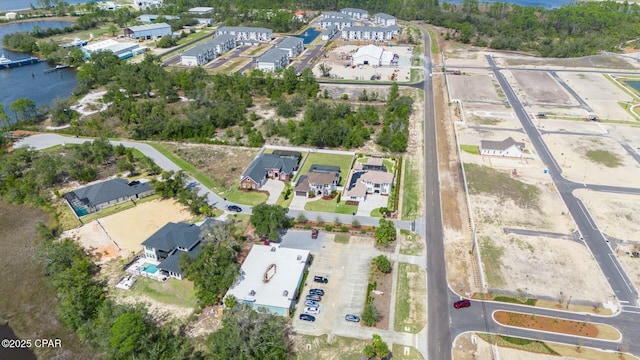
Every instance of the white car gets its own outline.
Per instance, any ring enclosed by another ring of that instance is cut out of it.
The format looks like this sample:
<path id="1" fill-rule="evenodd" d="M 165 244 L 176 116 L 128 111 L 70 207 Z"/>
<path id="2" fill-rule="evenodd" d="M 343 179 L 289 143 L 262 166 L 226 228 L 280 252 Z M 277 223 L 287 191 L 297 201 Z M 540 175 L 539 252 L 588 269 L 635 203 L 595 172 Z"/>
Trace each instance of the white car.
<path id="1" fill-rule="evenodd" d="M 318 307 L 306 307 L 304 311 L 307 314 L 319 314 L 320 311 Z"/>

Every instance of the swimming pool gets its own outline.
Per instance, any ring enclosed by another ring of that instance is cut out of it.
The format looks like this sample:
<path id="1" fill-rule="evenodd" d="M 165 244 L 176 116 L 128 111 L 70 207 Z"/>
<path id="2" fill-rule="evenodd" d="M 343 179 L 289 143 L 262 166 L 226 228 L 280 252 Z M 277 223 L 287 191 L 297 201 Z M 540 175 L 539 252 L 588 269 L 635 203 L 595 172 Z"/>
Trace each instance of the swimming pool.
<path id="1" fill-rule="evenodd" d="M 148 273 L 151 274 L 153 274 L 157 272 L 158 270 L 157 266 L 152 264 L 145 263 L 143 266 L 143 270 Z"/>

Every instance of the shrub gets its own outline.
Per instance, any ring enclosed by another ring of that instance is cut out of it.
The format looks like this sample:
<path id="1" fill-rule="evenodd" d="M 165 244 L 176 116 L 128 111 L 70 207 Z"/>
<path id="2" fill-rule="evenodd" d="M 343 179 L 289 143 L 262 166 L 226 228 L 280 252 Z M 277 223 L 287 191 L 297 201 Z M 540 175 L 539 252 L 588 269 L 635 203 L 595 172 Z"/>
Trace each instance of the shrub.
<path id="1" fill-rule="evenodd" d="M 304 225 L 303 229 L 306 230 L 311 230 L 312 228 L 312 226 L 308 224 Z"/>
<path id="2" fill-rule="evenodd" d="M 341 226 L 340 228 L 340 232 L 341 232 L 345 233 L 349 231 L 348 227 L 346 226 Z"/>
<path id="3" fill-rule="evenodd" d="M 379 310 L 372 304 L 374 303 L 368 303 L 365 307 L 365 308 L 362 314 L 361 313 L 361 318 L 365 326 L 375 326 L 378 321 L 380 320 L 381 316 L 381 314 Z"/>
<path id="4" fill-rule="evenodd" d="M 324 230 L 325 228 L 325 231 L 329 232 L 333 231 L 333 226 L 331 225 L 325 225 Z"/>
<path id="5" fill-rule="evenodd" d="M 383 255 L 379 255 L 373 259 L 373 262 L 376 266 L 378 270 L 386 274 L 391 273 L 392 271 L 392 267 L 391 263 L 387 257 Z"/>

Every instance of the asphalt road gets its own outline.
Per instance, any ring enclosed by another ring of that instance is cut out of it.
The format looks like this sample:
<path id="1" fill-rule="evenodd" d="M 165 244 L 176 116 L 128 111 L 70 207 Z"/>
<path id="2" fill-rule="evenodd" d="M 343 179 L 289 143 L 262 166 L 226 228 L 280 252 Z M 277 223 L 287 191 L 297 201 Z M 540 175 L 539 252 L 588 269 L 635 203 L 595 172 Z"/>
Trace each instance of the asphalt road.
<path id="1" fill-rule="evenodd" d="M 426 242 L 427 282 L 427 335 L 428 359 L 452 359 L 452 342 L 449 313 L 446 309 L 450 309 L 449 292 L 446 277 L 446 266 L 444 252 L 443 230 L 440 193 L 440 185 L 438 169 L 438 162 L 433 84 L 431 75 L 432 71 L 430 38 L 427 32 L 422 29 L 424 42 L 424 80 L 423 84 L 424 96 L 424 153 L 425 213 L 424 217 L 417 223 L 416 230 L 422 235 Z"/>
<path id="2" fill-rule="evenodd" d="M 583 187 L 565 179 L 562 175 L 562 171 L 543 141 L 540 133 L 533 123 L 513 90 L 491 56 L 486 55 L 487 60 L 508 100 L 544 164 L 548 169 L 554 183 L 573 218 L 585 243 L 588 247 L 613 290 L 612 299 L 615 298 L 623 304 L 637 305 L 638 295 L 631 282 L 623 271 L 608 242 L 582 202 L 573 195 L 573 190 Z M 593 190 L 598 191 L 599 186 L 589 186 Z"/>

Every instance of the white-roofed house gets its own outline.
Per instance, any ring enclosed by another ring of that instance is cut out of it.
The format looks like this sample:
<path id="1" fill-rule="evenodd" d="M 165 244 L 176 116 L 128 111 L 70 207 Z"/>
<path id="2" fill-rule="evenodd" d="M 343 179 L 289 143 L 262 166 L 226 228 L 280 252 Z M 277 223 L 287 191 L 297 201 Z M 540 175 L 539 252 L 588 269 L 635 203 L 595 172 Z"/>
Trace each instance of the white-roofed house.
<path id="1" fill-rule="evenodd" d="M 374 15 L 374 22 L 380 25 L 385 26 L 397 25 L 397 21 L 394 16 L 383 13 L 378 13 Z"/>
<path id="2" fill-rule="evenodd" d="M 302 281 L 304 272 L 308 265 L 309 251 L 289 248 L 282 248 L 277 245 L 254 245 L 241 267 L 241 275 L 237 282 L 227 291 L 225 297 L 232 295 L 237 299 L 238 303 L 244 304 L 256 310 L 263 309 L 273 314 L 288 317 L 295 304 L 297 291 Z"/>
<path id="3" fill-rule="evenodd" d="M 264 71 L 271 72 L 284 68 L 289 64 L 289 52 L 285 50 L 275 48 L 268 51 L 261 56 L 257 60 L 257 68 Z"/>
<path id="4" fill-rule="evenodd" d="M 278 49 L 287 51 L 289 54 L 289 58 L 295 57 L 302 53 L 304 49 L 304 43 L 303 39 L 296 37 L 287 37 L 282 41 L 276 45 L 277 50 Z"/>
<path id="5" fill-rule="evenodd" d="M 340 12 L 354 19 L 355 20 L 367 19 L 368 17 L 368 11 L 360 9 L 354 8 L 342 8 Z"/>
<path id="6" fill-rule="evenodd" d="M 361 65 L 380 66 L 383 52 L 382 48 L 372 44 L 366 46 L 360 47 L 357 51 L 353 56 L 353 63 L 356 65 Z"/>
<path id="7" fill-rule="evenodd" d="M 510 157 L 518 158 L 525 157 L 524 149 L 526 145 L 522 142 L 516 142 L 511 136 L 502 141 L 497 141 L 481 140 L 479 149 L 481 155 L 495 156 Z"/>

